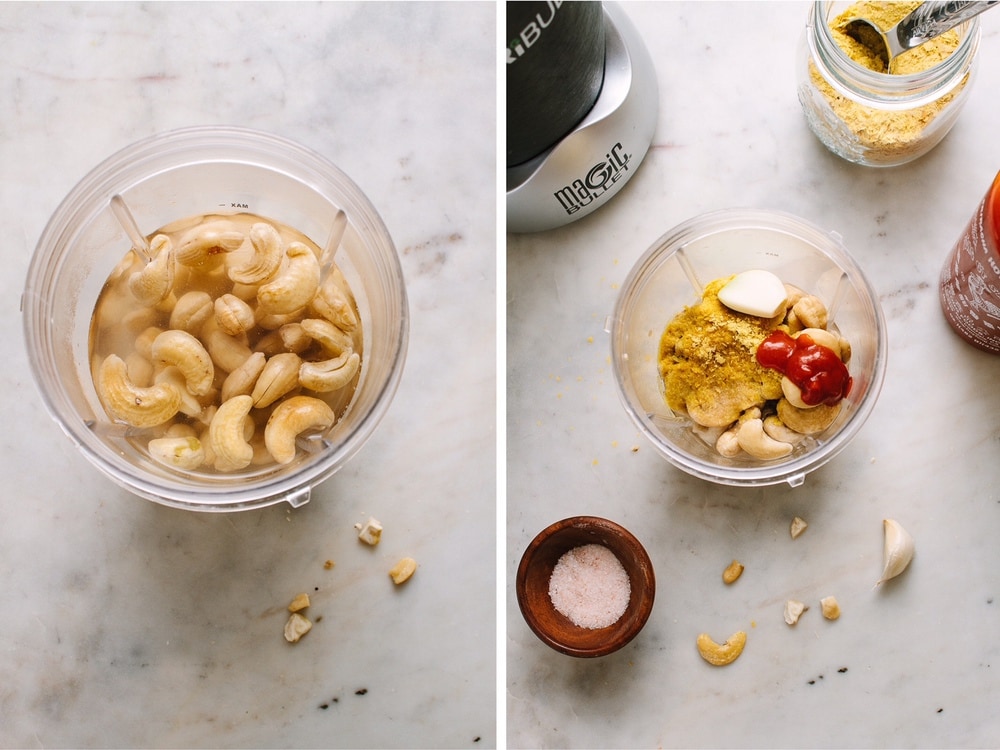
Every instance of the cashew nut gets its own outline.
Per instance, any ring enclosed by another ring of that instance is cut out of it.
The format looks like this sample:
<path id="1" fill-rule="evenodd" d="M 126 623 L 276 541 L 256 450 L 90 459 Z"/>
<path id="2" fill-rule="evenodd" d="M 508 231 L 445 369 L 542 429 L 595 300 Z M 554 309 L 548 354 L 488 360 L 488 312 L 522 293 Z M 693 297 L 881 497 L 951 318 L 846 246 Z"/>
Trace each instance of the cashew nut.
<path id="1" fill-rule="evenodd" d="M 182 239 L 177 248 L 177 261 L 185 266 L 193 268 L 212 268 L 225 254 L 238 250 L 246 239 L 242 233 L 233 229 L 230 221 L 216 221 L 208 224 L 200 225 Z"/>
<path id="2" fill-rule="evenodd" d="M 816 296 L 806 294 L 791 307 L 798 322 L 806 329 L 812 328 L 821 329 L 826 329 L 828 322 L 828 312 L 826 307 L 822 301 Z"/>
<path id="3" fill-rule="evenodd" d="M 262 328 L 266 330 L 276 330 L 287 324 L 300 321 L 304 313 L 304 308 L 299 308 L 287 313 L 269 313 L 258 305 L 256 313 L 256 323 Z"/>
<path id="4" fill-rule="evenodd" d="M 258 378 L 266 365 L 266 356 L 260 352 L 254 352 L 242 365 L 230 372 L 223 383 L 221 390 L 221 401 L 226 401 L 237 395 L 250 395 Z"/>
<path id="5" fill-rule="evenodd" d="M 278 334 L 281 340 L 284 349 L 290 352 L 300 353 L 309 347 L 312 338 L 299 322 L 285 324 L 278 329 Z"/>
<path id="6" fill-rule="evenodd" d="M 156 326 L 150 326 L 141 332 L 136 338 L 134 343 L 136 352 L 147 359 L 152 361 L 152 345 L 155 340 L 164 330 Z"/>
<path id="7" fill-rule="evenodd" d="M 150 243 L 150 253 L 152 258 L 142 269 L 131 274 L 128 281 L 129 289 L 138 302 L 144 305 L 154 305 L 167 297 L 171 290 L 174 280 L 174 254 L 172 242 L 167 236 L 161 234 L 153 237 Z"/>
<path id="8" fill-rule="evenodd" d="M 791 405 L 799 409 L 808 409 L 819 404 L 811 405 L 805 402 L 802 398 L 802 393 L 800 388 L 786 376 L 782 376 L 781 381 L 781 387 L 783 395 Z"/>
<path id="9" fill-rule="evenodd" d="M 417 569 L 417 562 L 412 558 L 406 557 L 401 559 L 390 569 L 389 574 L 394 584 L 399 585 L 410 579 Z"/>
<path id="10" fill-rule="evenodd" d="M 827 348 L 833 351 L 837 356 L 842 358 L 841 349 L 841 345 L 842 337 L 826 329 L 814 328 L 806 328 L 796 333 L 795 338 L 806 335 L 816 344 Z"/>
<path id="11" fill-rule="evenodd" d="M 804 436 L 802 434 L 788 428 L 777 416 L 772 414 L 766 417 L 763 421 L 763 428 L 766 434 L 775 440 L 789 444 L 793 446 L 802 440 Z"/>
<path id="12" fill-rule="evenodd" d="M 243 338 L 230 336 L 216 327 L 213 327 L 214 319 L 210 319 L 203 334 L 203 340 L 213 362 L 222 371 L 229 373 L 241 366 L 253 353 Z"/>
<path id="13" fill-rule="evenodd" d="M 194 335 L 198 332 L 213 313 L 213 302 L 211 296 L 205 291 L 191 291 L 184 294 L 178 299 L 170 316 L 169 327 L 173 329 L 183 330 Z"/>
<path id="14" fill-rule="evenodd" d="M 338 357 L 320 362 L 303 362 L 299 368 L 298 377 L 299 383 L 304 387 L 314 391 L 323 393 L 335 391 L 346 386 L 356 375 L 360 366 L 360 358 L 357 353 L 350 351 L 344 353 Z"/>
<path id="15" fill-rule="evenodd" d="M 161 370 L 155 377 L 154 382 L 171 384 L 178 392 L 181 398 L 179 411 L 188 416 L 198 416 L 203 410 L 203 406 L 197 398 L 189 391 L 185 376 L 177 366 L 171 365 Z"/>
<path id="16" fill-rule="evenodd" d="M 198 468 L 205 462 L 205 452 L 200 440 L 196 437 L 178 437 L 157 438 L 149 441 L 148 448 L 150 456 L 156 461 L 169 467 L 186 470 L 193 470 Z"/>
<path id="17" fill-rule="evenodd" d="M 358 324 L 358 320 L 352 300 L 344 291 L 339 282 L 340 272 L 331 271 L 323 281 L 311 302 L 311 309 L 324 318 L 328 320 L 345 332 L 350 333 L 355 330 Z"/>
<path id="18" fill-rule="evenodd" d="M 839 604 L 834 596 L 823 597 L 820 601 L 822 616 L 829 620 L 835 620 L 839 618 L 841 614 L 841 610 Z"/>
<path id="19" fill-rule="evenodd" d="M 252 256 L 240 265 L 231 265 L 228 270 L 228 275 L 231 280 L 240 284 L 256 285 L 269 280 L 278 272 L 283 258 L 283 245 L 280 235 L 274 227 L 264 222 L 259 222 L 252 225 L 249 233 L 249 237 L 252 248 Z"/>
<path id="20" fill-rule="evenodd" d="M 828 428 L 834 421 L 839 413 L 843 402 L 840 402 L 833 406 L 822 404 L 806 409 L 797 408 L 787 400 L 783 398 L 777 403 L 777 417 L 789 428 L 804 435 L 812 435 L 817 434 Z"/>
<path id="21" fill-rule="evenodd" d="M 154 379 L 154 369 L 152 363 L 145 357 L 136 351 L 132 351 L 127 356 L 125 360 L 129 377 L 134 384 L 144 387 L 152 384 Z"/>
<path id="22" fill-rule="evenodd" d="M 164 365 L 175 365 L 184 374 L 189 392 L 196 396 L 206 395 L 212 388 L 215 373 L 212 358 L 199 340 L 189 333 L 181 330 L 168 330 L 159 334 L 153 342 L 151 350 L 151 357 L 154 367 Z"/>
<path id="23" fill-rule="evenodd" d="M 253 309 L 245 302 L 234 295 L 227 293 L 216 299 L 214 305 L 215 317 L 219 327 L 222 331 L 230 335 L 238 335 L 246 332 L 255 326 L 255 317 Z"/>
<path id="24" fill-rule="evenodd" d="M 253 405 L 258 408 L 265 408 L 293 390 L 299 385 L 299 372 L 302 361 L 298 355 L 293 353 L 281 353 L 268 359 L 257 379 L 252 392 Z"/>
<path id="25" fill-rule="evenodd" d="M 315 295 L 320 283 L 320 267 L 314 252 L 301 242 L 291 242 L 285 252 L 285 265 L 273 280 L 261 285 L 257 294 L 258 304 L 262 311 L 268 314 L 287 314 L 305 307 Z"/>
<path id="26" fill-rule="evenodd" d="M 734 559 L 727 568 L 723 571 L 722 578 L 724 583 L 728 585 L 734 583 L 742 574 L 744 567 L 738 560 Z"/>
<path id="27" fill-rule="evenodd" d="M 317 398 L 308 396 L 292 396 L 278 405 L 268 420 L 265 429 L 265 444 L 273 459 L 280 464 L 287 464 L 294 458 L 296 450 L 295 439 L 301 433 L 308 430 L 325 430 L 333 424 L 336 418 L 334 413 L 327 403 Z"/>
<path id="28" fill-rule="evenodd" d="M 242 469 L 249 465 L 253 457 L 253 449 L 245 437 L 247 417 L 254 403 L 250 396 L 243 395 L 234 397 L 222 403 L 212 420 L 209 429 L 210 442 L 215 456 L 214 464 L 216 469 L 224 472 Z"/>
<path id="29" fill-rule="evenodd" d="M 746 632 L 739 631 L 730 636 L 724 644 L 719 644 L 712 640 L 708 634 L 702 633 L 697 638 L 697 646 L 699 653 L 705 661 L 716 666 L 723 666 L 731 663 L 740 656 L 745 646 L 746 640 Z"/>
<path id="30" fill-rule="evenodd" d="M 176 388 L 169 384 L 163 383 L 144 388 L 136 386 L 129 378 L 125 361 L 113 354 L 105 358 L 98 369 L 97 388 L 101 401 L 112 417 L 135 427 L 151 427 L 165 423 L 176 415 L 180 407 L 181 397 Z"/>
<path id="31" fill-rule="evenodd" d="M 325 319 L 305 318 L 300 324 L 305 333 L 319 344 L 325 351 L 334 356 L 338 356 L 354 347 L 351 336 L 331 322 Z"/>
<path id="32" fill-rule="evenodd" d="M 737 437 L 739 429 L 739 425 L 735 425 L 720 434 L 715 443 L 715 449 L 721 456 L 729 458 L 735 457 L 741 453 L 742 449 L 739 444 Z"/>
<path id="33" fill-rule="evenodd" d="M 775 459 L 784 457 L 792 453 L 793 445 L 775 440 L 765 433 L 762 420 L 757 418 L 748 420 L 740 425 L 737 435 L 737 440 L 741 448 L 753 457 L 765 460 Z"/>

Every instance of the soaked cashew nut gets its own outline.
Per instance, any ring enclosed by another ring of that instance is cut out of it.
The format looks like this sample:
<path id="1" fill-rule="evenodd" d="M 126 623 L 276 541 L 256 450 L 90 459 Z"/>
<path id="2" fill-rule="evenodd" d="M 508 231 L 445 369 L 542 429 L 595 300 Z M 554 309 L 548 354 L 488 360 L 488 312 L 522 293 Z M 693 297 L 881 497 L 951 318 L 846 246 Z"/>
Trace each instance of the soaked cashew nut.
<path id="1" fill-rule="evenodd" d="M 737 434 L 737 440 L 741 448 L 753 457 L 765 460 L 781 458 L 790 454 L 794 447 L 790 444 L 775 440 L 766 433 L 763 428 L 762 419 L 756 418 L 748 420 L 741 425 Z"/>
<path id="2" fill-rule="evenodd" d="M 324 393 L 338 390 L 346 386 L 358 372 L 360 365 L 360 356 L 351 350 L 335 358 L 320 362 L 303 362 L 300 367 L 298 375 L 299 383 L 304 387 L 314 391 Z"/>
<path id="3" fill-rule="evenodd" d="M 195 396 L 204 396 L 211 390 L 215 374 L 212 358 L 201 342 L 191 334 L 181 330 L 168 330 L 158 335 L 152 344 L 151 356 L 154 366 L 169 365 L 176 365 L 186 378 L 188 391 Z"/>
<path id="4" fill-rule="evenodd" d="M 253 405 L 257 408 L 265 408 L 293 390 L 299 385 L 299 372 L 302 361 L 298 355 L 293 353 L 281 353 L 268 359 L 257 379 L 252 392 Z"/>
<path id="5" fill-rule="evenodd" d="M 171 291 L 174 280 L 174 252 L 172 243 L 168 236 L 162 235 L 155 235 L 150 242 L 150 253 L 152 258 L 142 269 L 131 274 L 128 281 L 128 287 L 134 297 L 143 305 L 154 305 L 165 299 Z"/>
<path id="6" fill-rule="evenodd" d="M 802 398 L 802 393 L 800 388 L 786 376 L 783 376 L 781 380 L 781 388 L 784 396 L 790 404 L 799 409 L 809 409 L 819 404 L 811 405 L 806 403 Z"/>
<path id="7" fill-rule="evenodd" d="M 697 646 L 699 653 L 705 661 L 716 666 L 722 666 L 730 664 L 738 658 L 744 649 L 746 641 L 746 632 L 739 631 L 730 636 L 724 644 L 718 644 L 706 633 L 700 634 L 697 638 Z"/>
<path id="8" fill-rule="evenodd" d="M 283 258 L 283 244 L 280 236 L 275 227 L 263 222 L 253 224 L 249 233 L 249 237 L 252 249 L 252 254 L 243 264 L 230 266 L 227 272 L 230 279 L 238 284 L 255 285 L 268 281 L 278 272 Z"/>
<path id="9" fill-rule="evenodd" d="M 163 383 L 144 388 L 136 386 L 129 378 L 125 361 L 113 354 L 105 358 L 98 369 L 97 387 L 99 398 L 112 417 L 135 427 L 150 427 L 162 424 L 173 418 L 180 408 L 181 396 L 171 384 Z"/>
<path id="10" fill-rule="evenodd" d="M 213 325 L 214 319 L 207 324 L 202 336 L 207 350 L 214 364 L 223 372 L 230 373 L 241 366 L 253 353 L 249 347 L 242 338 L 230 336 Z"/>
<path id="11" fill-rule="evenodd" d="M 229 221 L 217 221 L 204 225 L 200 225 L 182 239 L 177 248 L 177 261 L 183 265 L 192 268 L 212 267 L 227 254 L 237 250 L 243 245 L 245 238 L 242 232 L 233 229 Z"/>
<path id="12" fill-rule="evenodd" d="M 317 398 L 308 396 L 293 396 L 278 405 L 268 420 L 265 429 L 265 444 L 273 459 L 280 464 L 286 464 L 292 461 L 296 452 L 295 439 L 299 434 L 308 430 L 325 430 L 333 424 L 336 418 L 330 406 L 325 402 Z"/>
<path id="13" fill-rule="evenodd" d="M 244 301 L 232 294 L 227 293 L 216 299 L 214 303 L 214 311 L 217 324 L 222 331 L 230 335 L 237 335 L 247 332 L 256 324 L 254 310 Z"/>
<path id="14" fill-rule="evenodd" d="M 199 468 L 205 461 L 205 451 L 200 440 L 193 436 L 178 436 L 152 439 L 148 444 L 148 450 L 151 457 L 158 462 L 169 467 L 185 470 L 193 470 Z"/>
<path id="15" fill-rule="evenodd" d="M 169 325 L 171 329 L 183 330 L 193 334 L 198 333 L 214 311 L 212 297 L 204 291 L 190 291 L 181 296 L 177 301 L 170 316 Z"/>
<path id="16" fill-rule="evenodd" d="M 841 409 L 843 401 L 831 406 L 822 404 L 806 409 L 797 408 L 784 398 L 777 403 L 777 417 L 789 428 L 804 435 L 812 435 L 820 433 L 829 427 L 836 419 Z"/>
<path id="17" fill-rule="evenodd" d="M 235 396 L 221 405 L 213 418 L 209 427 L 209 438 L 215 458 L 214 463 L 216 469 L 223 472 L 239 470 L 248 466 L 253 458 L 253 449 L 245 437 L 247 417 L 254 403 L 250 396 Z"/>
<path id="18" fill-rule="evenodd" d="M 769 436 L 775 440 L 789 444 L 794 446 L 803 439 L 803 435 L 789 428 L 775 415 L 770 415 L 763 420 L 763 429 Z"/>
<path id="19" fill-rule="evenodd" d="M 265 314 L 288 314 L 303 308 L 311 301 L 320 284 L 320 267 L 314 252 L 301 242 L 291 242 L 285 252 L 285 265 L 273 280 L 261 285 L 257 294 L 258 305 Z"/>
<path id="20" fill-rule="evenodd" d="M 328 320 L 345 332 L 350 333 L 354 331 L 358 324 L 358 318 L 351 300 L 341 287 L 338 277 L 339 273 L 331 272 L 325 278 L 311 302 L 311 309 L 324 318 Z"/>
<path id="21" fill-rule="evenodd" d="M 841 337 L 835 333 L 828 330 L 816 328 L 806 328 L 794 334 L 796 338 L 807 335 L 815 344 L 826 347 L 833 351 L 836 355 L 842 359 L 841 346 Z"/>
<path id="22" fill-rule="evenodd" d="M 155 383 L 166 383 L 172 385 L 178 392 L 181 398 L 179 411 L 188 416 L 198 416 L 203 410 L 203 406 L 199 401 L 188 389 L 185 376 L 177 366 L 171 365 L 161 370 L 154 378 Z"/>
<path id="23" fill-rule="evenodd" d="M 309 347 L 312 338 L 306 331 L 300 323 L 287 323 L 277 330 L 284 349 L 291 352 L 300 353 Z"/>
<path id="24" fill-rule="evenodd" d="M 715 443 L 715 449 L 722 457 L 733 458 L 740 454 L 742 451 L 737 437 L 739 429 L 739 425 L 735 425 L 720 434 Z"/>
<path id="25" fill-rule="evenodd" d="M 226 401 L 236 395 L 250 395 L 258 378 L 265 366 L 267 357 L 261 352 L 254 352 L 246 361 L 227 376 L 221 388 L 221 400 Z"/>
<path id="26" fill-rule="evenodd" d="M 287 324 L 300 321 L 304 313 L 304 309 L 300 308 L 288 313 L 269 313 L 258 307 L 256 315 L 256 323 L 262 328 L 268 330 L 276 330 Z"/>
<path id="27" fill-rule="evenodd" d="M 301 327 L 309 337 L 317 342 L 325 351 L 334 356 L 338 356 L 347 351 L 353 350 L 353 341 L 350 335 L 328 320 L 313 318 L 306 318 L 300 322 Z"/>
<path id="28" fill-rule="evenodd" d="M 806 294 L 791 307 L 797 321 L 805 329 L 826 329 L 828 322 L 828 311 L 823 302 L 816 296 Z"/>

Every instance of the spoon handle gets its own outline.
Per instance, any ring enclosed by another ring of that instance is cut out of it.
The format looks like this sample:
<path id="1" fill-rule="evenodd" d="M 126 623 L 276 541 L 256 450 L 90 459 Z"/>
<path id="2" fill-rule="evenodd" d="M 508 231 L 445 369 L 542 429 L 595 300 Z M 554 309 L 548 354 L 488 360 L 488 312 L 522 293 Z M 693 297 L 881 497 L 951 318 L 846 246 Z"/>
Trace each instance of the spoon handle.
<path id="1" fill-rule="evenodd" d="M 929 40 L 982 13 L 1000 0 L 956 0 L 945 2 L 924 2 L 896 25 L 896 37 L 903 49 L 909 49 L 920 45 Z"/>

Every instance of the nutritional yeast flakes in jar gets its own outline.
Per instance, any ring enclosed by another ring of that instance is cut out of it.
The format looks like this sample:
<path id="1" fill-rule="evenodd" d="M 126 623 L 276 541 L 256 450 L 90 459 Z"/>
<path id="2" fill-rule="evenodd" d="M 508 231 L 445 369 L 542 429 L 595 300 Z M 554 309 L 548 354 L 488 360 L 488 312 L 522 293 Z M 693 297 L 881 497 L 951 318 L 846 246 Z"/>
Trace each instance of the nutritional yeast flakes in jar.
<path id="1" fill-rule="evenodd" d="M 942 270 L 940 282 L 940 300 L 945 317 L 956 332 L 972 345 L 987 352 L 1000 353 L 1000 225 L 997 220 L 1000 209 L 1000 174 L 998 174 L 948 258 Z"/>
<path id="2" fill-rule="evenodd" d="M 954 125 L 969 90 L 980 34 L 979 20 L 975 18 L 895 58 L 889 72 L 877 71 L 878 61 L 866 48 L 840 30 L 853 16 L 871 19 L 885 31 L 921 4 L 917 2 L 871 2 L 864 0 L 853 3 L 813 2 L 798 56 L 798 98 L 810 129 L 829 150 L 848 161 L 869 166 L 895 166 L 917 159 L 938 144 Z"/>

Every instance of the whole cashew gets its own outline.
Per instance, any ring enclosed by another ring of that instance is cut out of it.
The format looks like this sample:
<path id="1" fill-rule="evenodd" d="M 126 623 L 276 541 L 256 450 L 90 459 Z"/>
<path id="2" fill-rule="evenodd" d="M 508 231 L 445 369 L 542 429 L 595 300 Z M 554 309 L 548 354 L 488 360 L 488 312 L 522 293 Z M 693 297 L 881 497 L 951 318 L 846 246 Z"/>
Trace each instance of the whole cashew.
<path id="1" fill-rule="evenodd" d="M 129 378 L 125 361 L 113 354 L 105 358 L 98 369 L 97 388 L 100 399 L 112 417 L 135 427 L 151 427 L 165 423 L 176 415 L 180 407 L 181 397 L 178 391 L 172 385 L 163 383 L 144 388 L 134 385 Z"/>
<path id="2" fill-rule="evenodd" d="M 735 425 L 720 434 L 715 443 L 715 448 L 718 453 L 724 457 L 732 458 L 738 455 L 742 452 L 738 439 L 739 426 Z"/>
<path id="3" fill-rule="evenodd" d="M 199 401 L 188 389 L 185 376 L 177 366 L 173 365 L 163 368 L 154 378 L 155 383 L 166 383 L 172 385 L 180 395 L 181 399 L 179 411 L 188 416 L 198 416 L 203 410 L 203 406 Z"/>
<path id="4" fill-rule="evenodd" d="M 253 449 L 245 437 L 247 417 L 254 403 L 250 396 L 243 395 L 234 397 L 224 402 L 218 409 L 209 427 L 209 437 L 215 458 L 214 463 L 216 469 L 223 472 L 234 471 L 247 467 L 253 459 Z"/>
<path id="5" fill-rule="evenodd" d="M 214 267 L 225 254 L 238 250 L 244 242 L 245 238 L 241 232 L 233 229 L 233 225 L 228 221 L 218 221 L 203 225 L 200 225 L 182 239 L 177 248 L 177 261 L 186 267 L 197 268 Z"/>
<path id="6" fill-rule="evenodd" d="M 794 447 L 787 443 L 775 440 L 765 433 L 762 420 L 757 418 L 748 420 L 740 425 L 737 435 L 737 440 L 741 448 L 753 457 L 766 460 L 781 458 L 790 454 Z"/>
<path id="7" fill-rule="evenodd" d="M 212 358 L 199 340 L 189 333 L 181 330 L 167 330 L 158 335 L 152 344 L 151 355 L 154 367 L 164 365 L 176 365 L 185 377 L 188 389 L 194 396 L 204 396 L 211 390 L 215 374 Z"/>
<path id="8" fill-rule="evenodd" d="M 803 439 L 803 435 L 787 427 L 777 416 L 772 414 L 767 417 L 763 420 L 763 428 L 766 433 L 775 440 L 793 445 L 793 446 Z"/>
<path id="9" fill-rule="evenodd" d="M 252 352 L 249 347 L 242 338 L 228 335 L 214 325 L 214 319 L 210 319 L 202 333 L 202 338 L 213 362 L 223 372 L 230 373 L 239 367 L 251 356 Z"/>
<path id="10" fill-rule="evenodd" d="M 165 299 L 172 289 L 174 278 L 174 252 L 172 243 L 169 237 L 161 234 L 154 236 L 150 243 L 150 253 L 152 258 L 142 269 L 131 274 L 128 281 L 129 289 L 138 302 L 144 305 L 153 305 Z"/>
<path id="11" fill-rule="evenodd" d="M 213 313 L 213 298 L 205 291 L 190 291 L 181 296 L 178 300 L 170 316 L 169 327 L 173 329 L 183 330 L 194 335 L 198 332 Z"/>
<path id="12" fill-rule="evenodd" d="M 339 283 L 339 272 L 331 271 L 325 278 L 311 302 L 311 309 L 324 318 L 328 320 L 345 332 L 350 333 L 354 331 L 358 324 L 358 319 L 352 302 Z"/>
<path id="13" fill-rule="evenodd" d="M 244 301 L 232 294 L 227 293 L 216 299 L 214 303 L 215 317 L 219 327 L 222 331 L 230 335 L 238 335 L 249 331 L 255 324 L 255 315 L 253 309 Z"/>
<path id="14" fill-rule="evenodd" d="M 799 409 L 784 398 L 777 403 L 777 417 L 789 428 L 804 435 L 811 435 L 819 433 L 826 429 L 833 423 L 840 411 L 843 402 L 830 406 L 823 404 L 807 409 Z"/>
<path id="15" fill-rule="evenodd" d="M 150 455 L 156 461 L 169 467 L 187 470 L 193 470 L 199 468 L 205 461 L 205 451 L 200 440 L 196 437 L 191 436 L 185 437 L 166 437 L 150 440 L 147 447 Z"/>
<path id="16" fill-rule="evenodd" d="M 257 379 L 252 392 L 253 405 L 258 408 L 265 408 L 293 390 L 299 385 L 299 372 L 302 361 L 298 355 L 293 353 L 282 353 L 273 356 L 267 361 Z"/>
<path id="17" fill-rule="evenodd" d="M 336 418 L 332 410 L 327 403 L 315 397 L 303 396 L 292 396 L 278 405 L 267 422 L 265 429 L 265 444 L 273 459 L 280 464 L 286 464 L 292 461 L 296 452 L 295 437 L 307 430 L 325 430 L 333 424 Z"/>
<path id="18" fill-rule="evenodd" d="M 249 259 L 240 265 L 231 265 L 228 270 L 228 275 L 231 280 L 240 284 L 255 285 L 268 281 L 278 272 L 283 258 L 283 245 L 280 235 L 274 227 L 264 222 L 258 222 L 251 226 L 249 237 L 253 252 Z"/>
<path id="19" fill-rule="evenodd" d="M 719 644 L 713 641 L 707 633 L 703 633 L 698 636 L 696 641 L 699 654 L 709 663 L 716 666 L 722 666 L 730 664 L 740 656 L 746 644 L 746 633 L 742 631 L 737 631 L 723 644 Z"/>
<path id="20" fill-rule="evenodd" d="M 805 295 L 791 307 L 796 319 L 804 328 L 825 329 L 828 323 L 828 312 L 826 307 L 822 301 L 817 297 L 813 295 Z"/>
<path id="21" fill-rule="evenodd" d="M 304 332 L 321 346 L 323 350 L 334 356 L 338 356 L 347 351 L 353 350 L 353 341 L 350 335 L 328 320 L 313 318 L 306 318 L 299 323 Z"/>
<path id="22" fill-rule="evenodd" d="M 254 352 L 242 365 L 230 372 L 223 383 L 221 390 L 221 400 L 226 401 L 236 395 L 250 395 L 258 378 L 266 365 L 266 355 L 261 352 Z"/>
<path id="23" fill-rule="evenodd" d="M 808 409 L 818 405 L 810 405 L 803 401 L 801 389 L 792 381 L 786 376 L 781 377 L 781 384 L 782 392 L 785 398 L 790 404 L 799 409 Z"/>
<path id="24" fill-rule="evenodd" d="M 816 328 L 807 328 L 796 333 L 795 338 L 806 335 L 816 344 L 831 349 L 837 356 L 842 358 L 841 349 L 841 337 L 829 330 Z"/>
<path id="25" fill-rule="evenodd" d="M 305 307 L 315 295 L 320 283 L 320 267 L 314 252 L 301 242 L 291 242 L 285 252 L 286 260 L 283 268 L 273 280 L 261 285 L 257 294 L 258 305 L 265 314 L 287 314 Z"/>
<path id="26" fill-rule="evenodd" d="M 320 362 L 303 362 L 299 368 L 298 379 L 302 386 L 316 392 L 331 392 L 344 387 L 354 378 L 360 366 L 360 358 L 358 354 L 352 351 L 348 351 L 335 358 Z"/>

